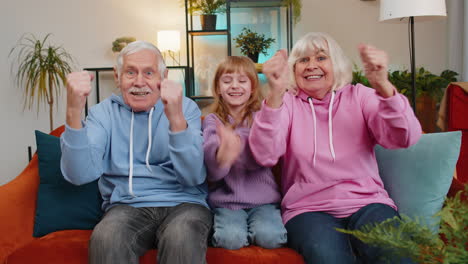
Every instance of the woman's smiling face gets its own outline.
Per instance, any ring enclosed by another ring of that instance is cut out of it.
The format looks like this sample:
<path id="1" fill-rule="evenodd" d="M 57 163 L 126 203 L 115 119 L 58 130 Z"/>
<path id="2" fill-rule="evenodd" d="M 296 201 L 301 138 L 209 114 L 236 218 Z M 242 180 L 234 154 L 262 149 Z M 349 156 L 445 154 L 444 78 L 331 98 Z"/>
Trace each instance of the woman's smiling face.
<path id="1" fill-rule="evenodd" d="M 311 51 L 298 58 L 294 65 L 294 76 L 298 89 L 300 89 L 310 96 L 317 99 L 321 99 L 332 89 L 334 82 L 334 74 L 332 61 L 326 50 L 314 50 L 316 51 Z"/>

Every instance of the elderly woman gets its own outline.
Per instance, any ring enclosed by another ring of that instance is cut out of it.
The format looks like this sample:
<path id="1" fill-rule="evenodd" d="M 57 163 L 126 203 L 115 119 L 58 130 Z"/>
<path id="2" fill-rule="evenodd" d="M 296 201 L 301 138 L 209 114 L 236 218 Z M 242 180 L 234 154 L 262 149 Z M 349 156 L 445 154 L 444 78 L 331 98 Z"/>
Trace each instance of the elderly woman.
<path id="1" fill-rule="evenodd" d="M 367 245 L 349 235 L 338 232 L 334 228 L 357 229 L 367 224 L 380 222 L 398 215 L 396 206 L 386 191 L 379 175 L 374 149 L 376 143 L 388 148 L 405 148 L 417 142 L 421 134 L 421 128 L 405 96 L 401 95 L 389 81 L 387 73 L 388 58 L 385 52 L 371 46 L 360 44 L 359 49 L 366 76 L 373 88 L 351 84 L 352 72 L 350 63 L 337 43 L 325 33 L 308 33 L 296 43 L 289 58 L 284 50 L 277 52 L 264 66 L 263 71 L 268 79 L 270 91 L 254 121 L 249 139 L 252 152 L 257 161 L 264 166 L 274 166 L 280 159 L 282 166 L 282 217 L 287 229 L 289 245 L 301 254 L 307 263 L 379 263 L 382 249 Z M 291 74 L 294 85 L 293 92 L 287 92 Z"/>

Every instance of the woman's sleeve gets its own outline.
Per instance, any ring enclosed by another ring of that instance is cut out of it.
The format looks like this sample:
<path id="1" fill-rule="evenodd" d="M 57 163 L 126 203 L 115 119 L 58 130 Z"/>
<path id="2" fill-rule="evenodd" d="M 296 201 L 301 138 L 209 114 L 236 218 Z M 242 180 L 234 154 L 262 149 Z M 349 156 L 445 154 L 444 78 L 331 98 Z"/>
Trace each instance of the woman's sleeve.
<path id="1" fill-rule="evenodd" d="M 290 112 L 288 105 L 284 97 L 282 107 L 275 109 L 266 105 L 265 100 L 262 104 L 261 110 L 256 114 L 250 133 L 249 140 L 250 148 L 254 157 L 259 164 L 266 167 L 271 167 L 275 165 L 286 150 L 287 136 L 289 128 L 290 118 L 289 112 Z"/>
<path id="2" fill-rule="evenodd" d="M 362 100 L 364 115 L 367 121 L 369 129 L 377 143 L 386 148 L 392 149 L 399 148 L 406 148 L 416 143 L 419 139 L 422 133 L 421 126 L 405 96 L 395 91 L 395 95 L 387 98 L 382 97 L 373 90 L 371 90 Z"/>

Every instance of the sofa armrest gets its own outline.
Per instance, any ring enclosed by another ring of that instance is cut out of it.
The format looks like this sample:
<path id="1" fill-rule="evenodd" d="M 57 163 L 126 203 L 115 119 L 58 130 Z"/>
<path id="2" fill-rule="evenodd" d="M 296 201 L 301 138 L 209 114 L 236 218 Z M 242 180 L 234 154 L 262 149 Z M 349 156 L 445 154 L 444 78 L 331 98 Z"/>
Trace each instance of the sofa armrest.
<path id="1" fill-rule="evenodd" d="M 0 186 L 0 220 L 0 251 L 0 263 L 4 263 L 6 257 L 16 249 L 35 239 L 32 236 L 33 230 L 36 201 L 39 182 L 37 153 L 24 170 L 12 181 L 4 185 Z"/>

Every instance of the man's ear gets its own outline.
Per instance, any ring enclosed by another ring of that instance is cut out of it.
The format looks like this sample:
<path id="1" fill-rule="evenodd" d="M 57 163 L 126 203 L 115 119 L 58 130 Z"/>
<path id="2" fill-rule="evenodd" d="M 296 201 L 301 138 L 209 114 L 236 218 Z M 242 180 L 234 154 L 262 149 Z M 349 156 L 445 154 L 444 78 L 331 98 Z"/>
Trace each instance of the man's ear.
<path id="1" fill-rule="evenodd" d="M 119 79 L 118 72 L 115 66 L 113 69 L 114 77 L 114 79 L 116 86 L 119 86 Z"/>
<path id="2" fill-rule="evenodd" d="M 168 70 L 166 67 L 164 74 L 164 79 L 167 79 L 168 77 Z"/>

